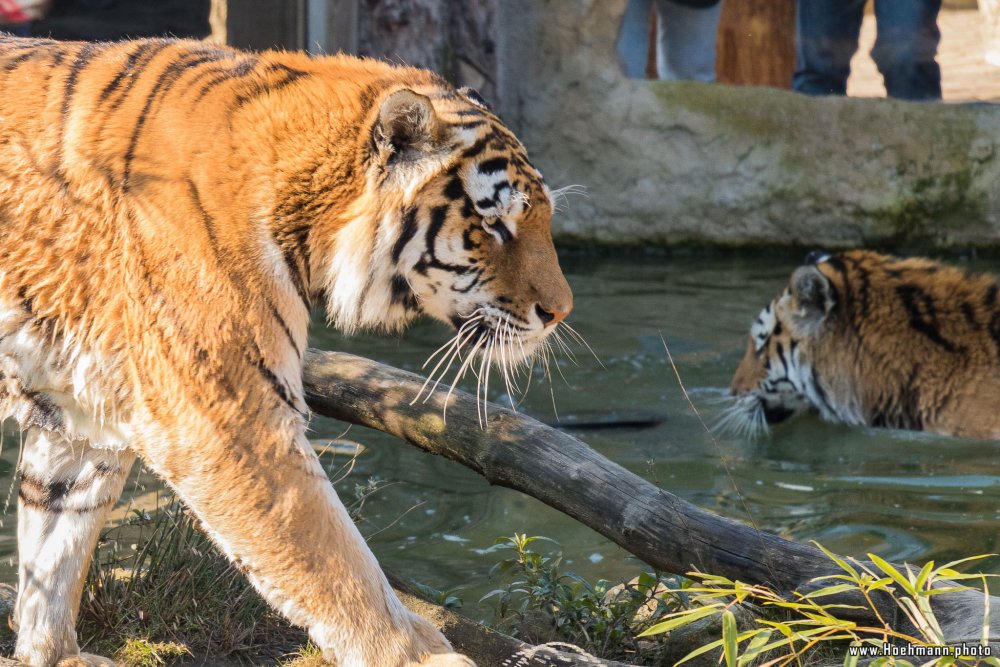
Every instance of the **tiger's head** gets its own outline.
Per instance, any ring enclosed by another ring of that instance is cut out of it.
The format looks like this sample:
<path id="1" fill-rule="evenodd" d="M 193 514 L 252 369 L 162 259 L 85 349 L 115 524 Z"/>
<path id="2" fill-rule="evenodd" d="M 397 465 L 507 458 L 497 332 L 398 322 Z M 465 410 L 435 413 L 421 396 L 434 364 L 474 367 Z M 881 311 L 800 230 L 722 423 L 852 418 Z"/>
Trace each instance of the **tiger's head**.
<path id="1" fill-rule="evenodd" d="M 821 267 L 829 257 L 823 253 L 810 253 L 805 263 L 794 271 L 787 287 L 759 313 L 751 327 L 746 351 L 733 377 L 729 392 L 737 399 L 722 416 L 720 426 L 754 435 L 767 429 L 767 425 L 781 422 L 797 414 L 812 410 L 831 420 L 853 421 L 849 419 L 839 419 L 824 388 L 818 381 L 818 372 L 814 360 L 819 346 L 823 344 L 832 325 L 837 289 Z"/>
<path id="2" fill-rule="evenodd" d="M 560 268 L 550 230 L 555 201 L 537 169 L 530 163 L 523 146 L 473 90 L 451 88 L 436 78 L 415 86 L 413 80 L 370 94 L 374 99 L 354 138 L 357 158 L 353 169 L 363 177 L 350 205 L 313 228 L 310 239 L 311 291 L 321 294 L 333 324 L 348 332 L 360 329 L 398 330 L 419 315 L 428 315 L 457 329 L 454 350 L 507 366 L 530 359 L 541 343 L 572 310 L 573 296 Z M 414 79 L 426 73 L 408 69 Z"/>

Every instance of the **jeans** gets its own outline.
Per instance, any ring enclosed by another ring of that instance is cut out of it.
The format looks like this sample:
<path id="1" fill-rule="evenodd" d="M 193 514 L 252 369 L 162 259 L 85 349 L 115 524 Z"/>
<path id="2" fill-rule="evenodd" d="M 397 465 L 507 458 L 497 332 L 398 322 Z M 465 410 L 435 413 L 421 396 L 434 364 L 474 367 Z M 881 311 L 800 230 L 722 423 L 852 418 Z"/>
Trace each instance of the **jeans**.
<path id="1" fill-rule="evenodd" d="M 941 98 L 941 73 L 935 58 L 940 36 L 936 23 L 942 0 L 874 0 L 877 36 L 871 55 L 883 77 L 888 96 L 911 100 L 935 100 Z M 865 0 L 798 0 L 797 25 L 797 65 L 792 87 L 797 91 L 814 95 L 844 95 L 850 70 L 850 60 L 857 50 Z"/>
<path id="2" fill-rule="evenodd" d="M 666 80 L 693 80 L 710 82 L 715 80 L 715 54 L 717 29 L 722 6 L 722 1 L 708 8 L 697 8 L 666 0 L 656 0 L 658 18 L 657 31 L 657 68 L 658 78 Z M 617 49 L 627 76 L 631 78 L 645 78 L 645 69 L 649 43 L 649 20 L 651 0 L 629 0 L 622 23 L 617 44 Z"/>

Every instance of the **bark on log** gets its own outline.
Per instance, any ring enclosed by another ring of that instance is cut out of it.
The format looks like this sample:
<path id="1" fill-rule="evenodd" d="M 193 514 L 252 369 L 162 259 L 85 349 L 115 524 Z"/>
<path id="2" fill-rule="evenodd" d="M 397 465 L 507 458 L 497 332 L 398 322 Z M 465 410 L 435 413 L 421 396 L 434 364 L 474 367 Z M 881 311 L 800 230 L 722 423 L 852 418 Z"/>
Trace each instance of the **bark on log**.
<path id="1" fill-rule="evenodd" d="M 457 461 L 483 475 L 491 483 L 522 491 L 589 526 L 656 568 L 675 573 L 685 573 L 695 569 L 756 584 L 765 584 L 785 593 L 810 587 L 811 579 L 835 571 L 830 560 L 817 549 L 782 539 L 694 506 L 608 460 L 577 439 L 491 403 L 487 427 L 480 427 L 474 398 L 456 389 L 448 406 L 446 425 L 442 415 L 447 387 L 436 392 L 425 402 L 409 405 L 425 378 L 349 354 L 308 350 L 303 380 L 308 404 L 319 414 L 385 431 L 427 451 Z M 934 597 L 934 606 L 948 641 L 978 643 L 984 605 L 983 594 L 973 591 Z M 990 597 L 991 638 L 1000 638 L 1000 598 Z"/>

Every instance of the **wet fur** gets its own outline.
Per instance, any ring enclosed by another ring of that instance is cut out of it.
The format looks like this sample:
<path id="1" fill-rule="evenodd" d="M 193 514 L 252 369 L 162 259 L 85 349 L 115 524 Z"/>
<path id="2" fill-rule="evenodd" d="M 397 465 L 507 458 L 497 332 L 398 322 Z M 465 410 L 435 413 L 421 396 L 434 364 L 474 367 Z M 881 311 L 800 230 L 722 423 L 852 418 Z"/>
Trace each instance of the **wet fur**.
<path id="1" fill-rule="evenodd" d="M 46 667 L 79 654 L 74 628 L 83 578 L 100 527 L 136 455 L 168 482 L 271 604 L 308 632 L 327 658 L 341 666 L 468 665 L 428 623 L 401 607 L 306 441 L 301 371 L 311 304 L 323 302 L 333 323 L 346 330 L 396 330 L 424 312 L 455 324 L 477 311 L 483 337 L 501 322 L 517 324 L 517 344 L 531 353 L 573 303 L 550 241 L 550 194 L 517 140 L 475 97 L 453 89 L 430 72 L 344 57 L 312 58 L 297 53 L 245 53 L 194 42 L 155 39 L 102 45 L 0 37 L 0 416 L 14 416 L 28 433 L 22 456 L 19 514 L 20 587 L 14 622 L 19 628 L 16 657 L 27 665 Z"/>
<path id="2" fill-rule="evenodd" d="M 761 312 L 751 331 L 748 348 L 734 376 L 731 389 L 738 401 L 726 416 L 731 424 L 758 431 L 765 411 L 782 418 L 811 408 L 827 420 L 852 424 L 918 430 L 975 438 L 1000 439 L 1000 288 L 993 277 L 966 272 L 924 259 L 904 259 L 858 250 L 817 257 L 795 271 L 787 289 Z"/>

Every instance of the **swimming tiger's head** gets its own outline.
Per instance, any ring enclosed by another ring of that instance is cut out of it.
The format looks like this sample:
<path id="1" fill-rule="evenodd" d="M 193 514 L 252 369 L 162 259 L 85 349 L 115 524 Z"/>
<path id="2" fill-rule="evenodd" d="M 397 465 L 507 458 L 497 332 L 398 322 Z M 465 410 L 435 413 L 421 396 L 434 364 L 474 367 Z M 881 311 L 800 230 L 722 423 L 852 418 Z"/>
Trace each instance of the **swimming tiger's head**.
<path id="1" fill-rule="evenodd" d="M 825 421 L 977 437 L 999 437 L 1000 419 L 995 407 L 1000 399 L 1000 286 L 992 276 L 964 271 L 922 258 L 899 258 L 859 249 L 829 254 L 813 253 L 794 271 L 786 289 L 762 310 L 752 326 L 746 351 L 730 386 L 736 401 L 723 415 L 720 425 L 753 434 L 803 411 L 814 411 Z"/>
<path id="2" fill-rule="evenodd" d="M 788 285 L 780 295 L 763 308 L 751 327 L 746 351 L 734 375 L 729 391 L 737 400 L 723 416 L 723 425 L 752 435 L 767 429 L 768 424 L 781 422 L 794 415 L 813 409 L 821 412 L 827 408 L 826 397 L 816 380 L 812 356 L 817 340 L 824 336 L 835 302 L 836 288 L 819 267 L 829 256 L 822 253 L 811 253 L 804 264 L 795 270 Z"/>
<path id="3" fill-rule="evenodd" d="M 331 321 L 348 332 L 361 328 L 396 330 L 423 313 L 457 328 L 458 347 L 479 352 L 507 365 L 527 359 L 572 309 L 572 294 L 560 268 L 550 231 L 554 200 L 537 169 L 529 161 L 524 147 L 473 90 L 452 88 L 420 71 L 409 69 L 417 83 L 394 84 L 372 94 L 373 102 L 357 133 L 358 171 L 365 178 L 353 204 L 343 212 L 318 221 L 311 232 L 312 290 L 322 294 Z"/>

